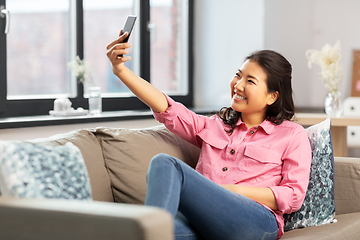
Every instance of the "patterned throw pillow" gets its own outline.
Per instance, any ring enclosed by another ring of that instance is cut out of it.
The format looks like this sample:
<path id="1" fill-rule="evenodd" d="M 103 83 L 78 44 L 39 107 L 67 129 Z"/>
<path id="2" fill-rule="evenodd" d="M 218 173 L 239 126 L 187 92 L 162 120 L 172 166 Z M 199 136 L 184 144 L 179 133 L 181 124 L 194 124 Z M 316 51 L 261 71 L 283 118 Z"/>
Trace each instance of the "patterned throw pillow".
<path id="1" fill-rule="evenodd" d="M 0 186 L 1 194 L 5 196 L 11 196 L 25 198 L 54 198 L 92 200 L 90 183 L 87 170 L 83 158 L 79 149 L 73 144 L 69 142 L 64 145 L 56 146 L 49 146 L 17 141 L 0 141 Z"/>
<path id="2" fill-rule="evenodd" d="M 306 129 L 311 146 L 312 152 L 312 159 L 309 183 L 304 203 L 298 211 L 293 213 L 284 215 L 285 225 L 285 232 L 294 229 L 321 225 L 334 222 L 335 213 L 334 190 L 334 161 L 331 134 L 330 130 L 331 126 L 330 119 L 326 119 L 326 120 L 318 124 L 312 126 Z"/>

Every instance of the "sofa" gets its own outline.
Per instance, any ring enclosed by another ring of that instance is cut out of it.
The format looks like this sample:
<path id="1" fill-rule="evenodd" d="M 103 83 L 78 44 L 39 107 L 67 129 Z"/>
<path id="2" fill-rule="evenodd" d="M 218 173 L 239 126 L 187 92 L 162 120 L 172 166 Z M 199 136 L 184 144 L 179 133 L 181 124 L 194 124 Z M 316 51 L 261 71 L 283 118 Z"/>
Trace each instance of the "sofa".
<path id="1" fill-rule="evenodd" d="M 81 239 L 166 240 L 173 239 L 173 223 L 171 217 L 166 211 L 153 207 L 143 206 L 146 193 L 146 175 L 151 158 L 158 153 L 166 153 L 174 156 L 184 161 L 190 166 L 195 167 L 200 150 L 171 133 L 163 125 L 141 129 L 108 128 L 102 127 L 87 129 L 82 129 L 42 139 L 37 139 L 26 141 L 32 144 L 48 146 L 57 146 L 71 142 L 80 150 L 85 163 L 90 181 L 92 201 L 46 198 L 22 198 L 7 196 L 0 196 L 0 239 Z M 335 190 L 336 222 L 331 224 L 292 230 L 285 233 L 282 239 L 360 239 L 360 159 L 353 158 L 335 157 Z"/>

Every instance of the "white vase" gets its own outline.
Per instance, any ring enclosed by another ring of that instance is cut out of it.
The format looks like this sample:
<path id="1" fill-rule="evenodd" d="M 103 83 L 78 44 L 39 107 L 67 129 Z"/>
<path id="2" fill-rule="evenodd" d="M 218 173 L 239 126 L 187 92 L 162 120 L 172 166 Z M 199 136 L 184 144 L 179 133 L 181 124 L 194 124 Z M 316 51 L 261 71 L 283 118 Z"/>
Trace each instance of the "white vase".
<path id="1" fill-rule="evenodd" d="M 325 110 L 326 114 L 330 117 L 339 117 L 342 115 L 343 111 L 343 105 L 341 99 L 341 93 L 338 91 L 334 92 L 329 92 L 326 98 L 325 99 Z"/>

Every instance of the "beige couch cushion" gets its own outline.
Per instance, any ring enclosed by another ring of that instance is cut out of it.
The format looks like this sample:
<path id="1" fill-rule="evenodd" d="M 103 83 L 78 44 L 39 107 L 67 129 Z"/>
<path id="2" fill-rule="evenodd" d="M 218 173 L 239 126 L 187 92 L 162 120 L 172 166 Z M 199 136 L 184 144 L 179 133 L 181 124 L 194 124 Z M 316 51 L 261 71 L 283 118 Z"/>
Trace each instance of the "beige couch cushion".
<path id="1" fill-rule="evenodd" d="M 337 215 L 347 213 L 360 212 L 360 206 L 359 202 L 360 200 L 360 162 L 358 158 L 344 158 L 336 157 L 335 160 L 335 209 Z"/>
<path id="2" fill-rule="evenodd" d="M 94 200 L 103 201 L 113 202 L 114 201 L 111 190 L 110 186 L 111 186 L 109 177 L 105 165 L 102 154 L 102 151 L 98 142 L 95 136 L 92 132 L 96 130 L 87 129 L 89 130 L 76 130 L 68 133 L 55 135 L 48 138 L 31 140 L 31 142 L 54 145 L 62 145 L 67 142 L 71 142 L 79 148 L 82 154 L 85 161 L 90 179 L 92 194 Z"/>
<path id="3" fill-rule="evenodd" d="M 326 240 L 330 239 L 337 240 L 342 239 L 355 240 L 360 239 L 360 232 L 359 228 L 360 222 L 360 212 L 356 212 L 358 213 L 353 213 L 336 216 L 338 222 L 334 223 L 300 229 L 296 229 L 291 231 L 285 232 L 281 240 L 285 239 L 298 240 Z"/>
<path id="4" fill-rule="evenodd" d="M 159 153 L 166 153 L 182 160 L 193 167 L 196 165 L 200 150 L 196 147 L 186 142 L 173 134 L 163 126 L 150 127 L 152 128 L 134 130 L 117 128 L 97 128 L 96 135 L 103 150 L 104 157 L 111 181 L 112 185 L 115 202 L 143 204 L 146 194 L 146 177 L 150 161 L 152 157 Z"/>

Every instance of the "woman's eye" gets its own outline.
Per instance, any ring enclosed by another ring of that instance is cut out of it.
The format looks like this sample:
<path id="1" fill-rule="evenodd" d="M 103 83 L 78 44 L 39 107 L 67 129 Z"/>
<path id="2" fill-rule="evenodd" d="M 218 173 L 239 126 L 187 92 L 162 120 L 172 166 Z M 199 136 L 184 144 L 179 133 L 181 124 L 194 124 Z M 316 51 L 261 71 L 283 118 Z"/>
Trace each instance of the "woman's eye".
<path id="1" fill-rule="evenodd" d="M 250 79 L 248 79 L 248 82 L 254 84 L 254 81 Z"/>
<path id="2" fill-rule="evenodd" d="M 239 73 L 236 73 L 236 76 L 240 78 L 241 77 Z"/>

